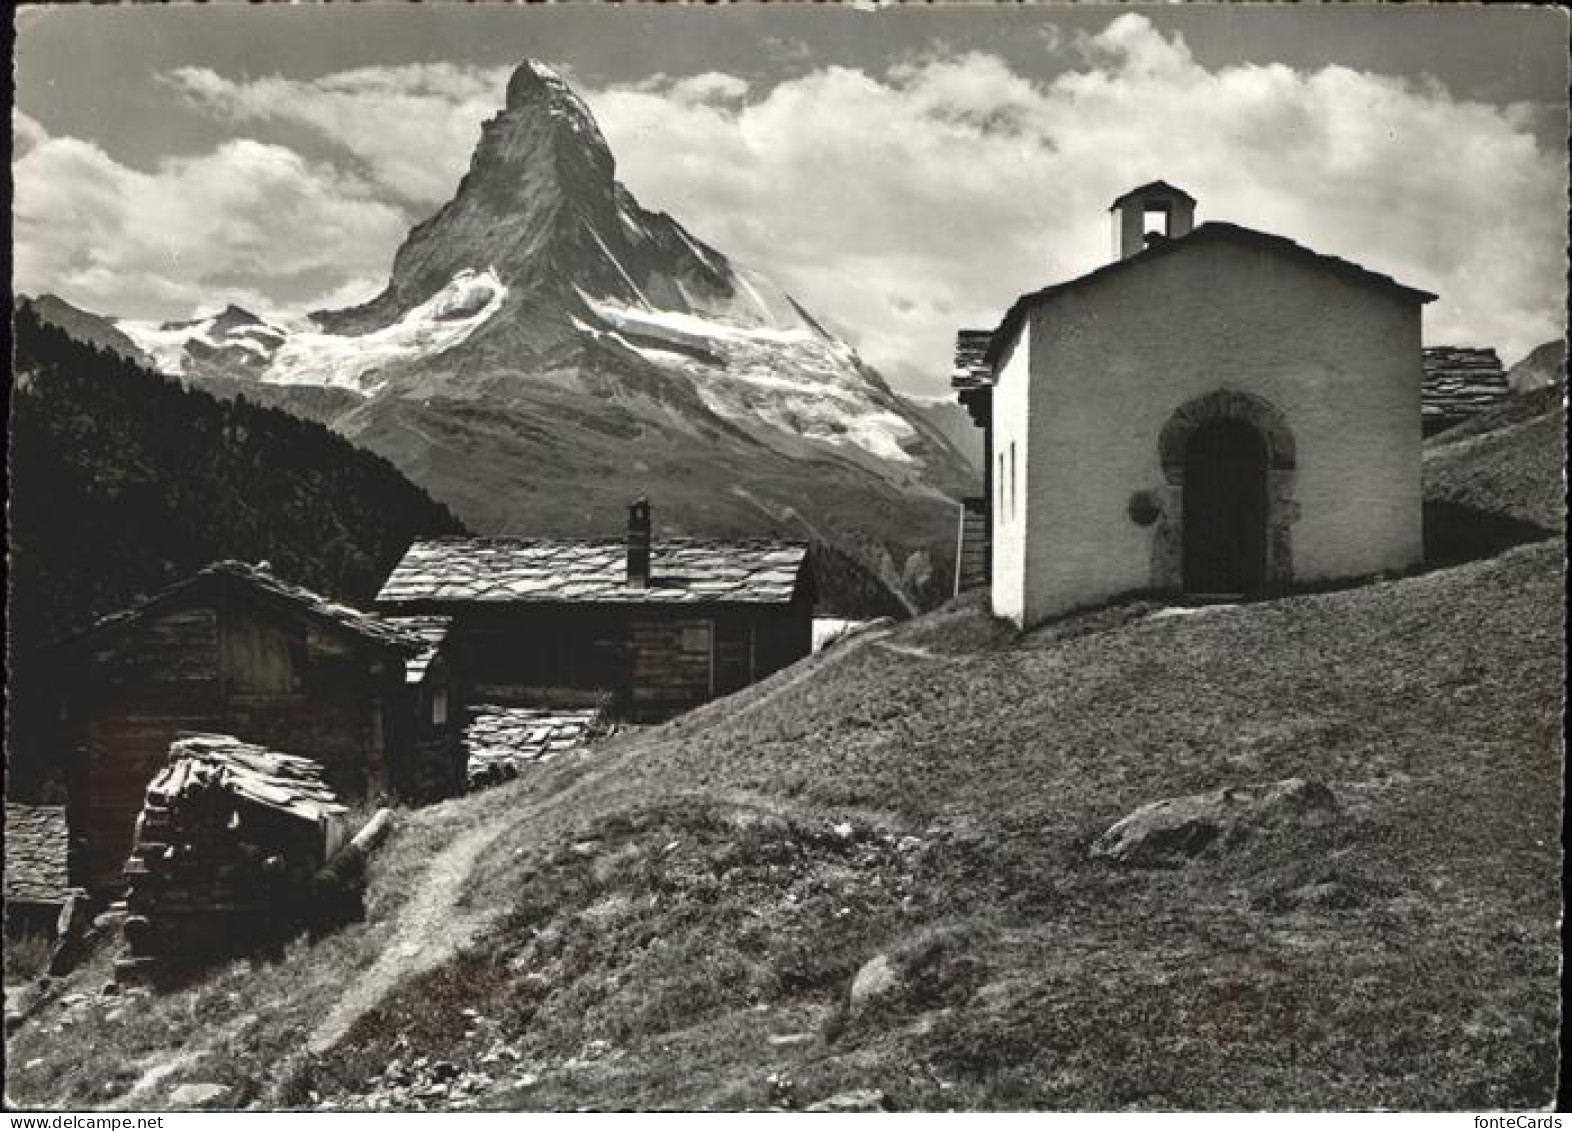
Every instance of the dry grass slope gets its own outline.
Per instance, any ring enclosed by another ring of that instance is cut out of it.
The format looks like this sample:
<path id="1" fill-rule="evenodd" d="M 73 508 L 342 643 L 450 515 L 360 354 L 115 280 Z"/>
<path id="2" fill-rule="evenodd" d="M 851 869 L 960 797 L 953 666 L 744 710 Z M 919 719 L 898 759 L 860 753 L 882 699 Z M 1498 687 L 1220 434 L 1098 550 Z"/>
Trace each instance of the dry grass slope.
<path id="1" fill-rule="evenodd" d="M 168 1077 L 230 1083 L 238 1102 L 620 1108 L 800 1106 L 850 1088 L 880 1088 L 898 1108 L 1496 1108 L 1549 1104 L 1556 1076 L 1563 588 L 1559 539 L 1399 581 L 1169 618 L 1133 602 L 1017 636 L 965 601 L 897 628 L 854 638 L 735 697 L 644 735 L 615 739 L 585 762 L 407 817 L 373 872 L 367 921 L 269 967 L 231 968 L 192 990 L 93 1024 L 90 1048 L 37 1021 L 12 1041 L 12 1095 L 25 1102 L 100 1103 L 168 1045 L 251 1016 L 231 1045 Z M 1293 776 L 1323 780 L 1341 799 L 1338 820 L 1297 836 L 1268 832 L 1172 871 L 1125 870 L 1087 859 L 1089 842 L 1129 810 L 1156 798 Z M 439 845 L 484 821 L 502 825 L 466 881 L 461 904 L 502 916 L 462 954 L 399 987 L 321 1056 L 286 1056 L 350 976 L 396 942 L 391 925 Z M 1532 420 L 1430 453 L 1432 488 L 1484 511 L 1548 518 L 1542 425 Z M 892 991 L 850 1010 L 846 990 L 860 966 L 882 952 L 899 975 Z"/>

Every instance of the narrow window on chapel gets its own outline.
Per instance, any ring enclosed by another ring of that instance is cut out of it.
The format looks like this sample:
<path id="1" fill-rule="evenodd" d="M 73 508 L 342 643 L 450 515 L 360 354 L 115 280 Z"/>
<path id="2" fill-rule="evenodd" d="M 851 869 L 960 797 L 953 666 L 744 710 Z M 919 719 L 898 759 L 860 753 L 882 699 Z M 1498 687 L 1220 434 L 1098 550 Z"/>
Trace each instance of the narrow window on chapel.
<path id="1" fill-rule="evenodd" d="M 1005 459 L 1002 452 L 998 456 L 998 479 L 997 508 L 999 517 L 1001 521 L 1005 518 L 1005 486 L 1004 473 Z"/>
<path id="2" fill-rule="evenodd" d="M 1016 468 L 1015 445 L 1012 441 L 1009 448 L 1010 502 L 1010 513 L 1012 520 L 1015 513 L 1016 487 Z"/>

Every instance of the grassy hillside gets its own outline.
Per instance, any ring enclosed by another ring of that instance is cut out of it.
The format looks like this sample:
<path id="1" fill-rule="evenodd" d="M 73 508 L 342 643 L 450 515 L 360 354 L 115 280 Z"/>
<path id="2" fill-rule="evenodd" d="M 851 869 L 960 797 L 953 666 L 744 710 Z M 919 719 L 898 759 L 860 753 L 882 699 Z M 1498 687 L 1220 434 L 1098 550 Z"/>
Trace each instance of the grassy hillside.
<path id="1" fill-rule="evenodd" d="M 1556 1077 L 1563 586 L 1560 542 L 1538 542 L 1461 566 L 1348 590 L 1177 615 L 1133 602 L 1016 635 L 970 602 L 847 641 L 732 698 L 495 792 L 409 814 L 372 871 L 367 921 L 255 971 L 241 964 L 148 1005 L 92 1002 L 42 1010 L 9 1047 L 14 1098 L 91 1105 L 127 1093 L 157 1105 L 179 1081 L 219 1081 L 233 1103 L 567 1108 L 803 1106 L 847 1089 L 878 1089 L 897 1108 L 1494 1108 L 1548 1104 Z M 1149 800 L 1298 775 L 1326 783 L 1340 802 L 1330 823 L 1264 829 L 1172 870 L 1126 869 L 1088 858 L 1087 846 L 1114 821 Z M 1435 483 L 1490 505 L 1490 483 L 1520 483 L 1483 443 L 1478 464 L 1442 462 Z M 885 990 L 852 1007 L 847 993 L 860 968 L 882 954 Z M 1519 428 L 1514 450 L 1526 467 L 1540 459 Z"/>
<path id="2" fill-rule="evenodd" d="M 1564 484 L 1566 412 L 1563 390 L 1558 386 L 1515 395 L 1481 415 L 1431 438 L 1425 449 L 1426 498 L 1434 503 L 1446 501 L 1560 531 L 1565 529 L 1565 497 Z"/>

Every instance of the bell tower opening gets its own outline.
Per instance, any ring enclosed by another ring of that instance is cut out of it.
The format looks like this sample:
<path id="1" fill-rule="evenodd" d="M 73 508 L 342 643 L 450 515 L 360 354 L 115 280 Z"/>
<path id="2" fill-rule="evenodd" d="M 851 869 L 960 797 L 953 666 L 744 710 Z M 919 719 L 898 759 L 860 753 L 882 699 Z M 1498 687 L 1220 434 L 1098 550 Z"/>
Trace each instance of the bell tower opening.
<path id="1" fill-rule="evenodd" d="M 1155 181 L 1132 190 L 1117 198 L 1111 205 L 1115 258 L 1122 259 L 1138 254 L 1157 239 L 1176 239 L 1189 233 L 1193 229 L 1196 200 L 1187 193 L 1163 181 Z"/>

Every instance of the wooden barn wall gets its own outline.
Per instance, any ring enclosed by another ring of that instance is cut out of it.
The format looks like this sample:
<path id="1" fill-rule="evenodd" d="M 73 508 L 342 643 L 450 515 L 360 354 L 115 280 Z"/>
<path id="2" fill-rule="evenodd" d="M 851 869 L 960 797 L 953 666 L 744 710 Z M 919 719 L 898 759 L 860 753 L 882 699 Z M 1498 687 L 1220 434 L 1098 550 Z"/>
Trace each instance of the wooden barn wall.
<path id="1" fill-rule="evenodd" d="M 611 696 L 613 708 L 640 721 L 662 719 L 744 687 L 811 653 L 811 597 L 805 592 L 788 605 L 573 605 L 481 607 L 430 602 L 408 610 L 454 616 L 449 650 L 464 702 L 567 705 Z"/>
<path id="2" fill-rule="evenodd" d="M 111 635 L 91 651 L 81 683 L 73 688 L 67 708 L 72 747 L 68 810 L 73 841 L 72 871 L 94 887 L 118 886 L 147 783 L 166 762 L 168 747 L 180 730 L 213 729 L 223 721 L 223 690 L 218 676 L 219 620 L 213 608 L 172 611 Z"/>
<path id="3" fill-rule="evenodd" d="M 713 674 L 712 624 L 710 618 L 694 615 L 661 615 L 642 612 L 632 618 L 629 626 L 632 657 L 630 711 L 635 720 L 652 721 L 669 717 L 710 699 Z"/>
<path id="4" fill-rule="evenodd" d="M 226 733 L 278 750 L 310 757 L 322 765 L 326 781 L 342 798 L 359 799 L 385 790 L 387 781 L 384 725 L 380 719 L 379 689 L 388 680 L 369 671 L 372 662 L 336 634 L 260 613 L 237 602 L 224 609 L 221 666 L 226 695 Z"/>
<path id="5" fill-rule="evenodd" d="M 453 796 L 464 788 L 467 756 L 463 744 L 464 703 L 447 664 L 437 660 L 420 684 L 404 686 L 390 702 L 387 714 L 390 783 L 396 795 L 417 803 Z M 433 720 L 434 697 L 440 689 L 446 696 L 445 719 L 439 723 Z"/>
<path id="6" fill-rule="evenodd" d="M 627 685 L 626 611 L 589 606 L 573 607 L 552 606 L 537 608 L 464 609 L 457 611 L 449 649 L 455 670 L 460 673 L 459 690 L 467 702 L 495 701 L 564 703 L 581 699 L 588 702 L 607 690 L 615 692 Z"/>
<path id="7" fill-rule="evenodd" d="M 166 762 L 169 745 L 180 731 L 214 731 L 319 761 L 331 786 L 350 802 L 392 791 L 421 801 L 455 792 L 463 781 L 457 711 L 450 707 L 448 726 L 433 728 L 422 685 L 405 687 L 397 662 L 352 648 L 338 635 L 244 602 L 218 602 L 209 606 L 168 610 L 108 633 L 86 653 L 66 694 L 73 874 L 97 889 L 118 888 L 147 783 Z"/>
<path id="8" fill-rule="evenodd" d="M 630 709 L 635 720 L 660 720 L 746 687 L 811 653 L 811 607 L 805 602 L 791 605 L 720 606 L 707 609 L 638 610 L 630 621 L 631 682 Z"/>
<path id="9" fill-rule="evenodd" d="M 788 605 L 772 606 L 761 610 L 757 624 L 759 678 L 779 670 L 809 655 L 812 650 L 812 605 L 807 599 L 799 598 Z"/>

